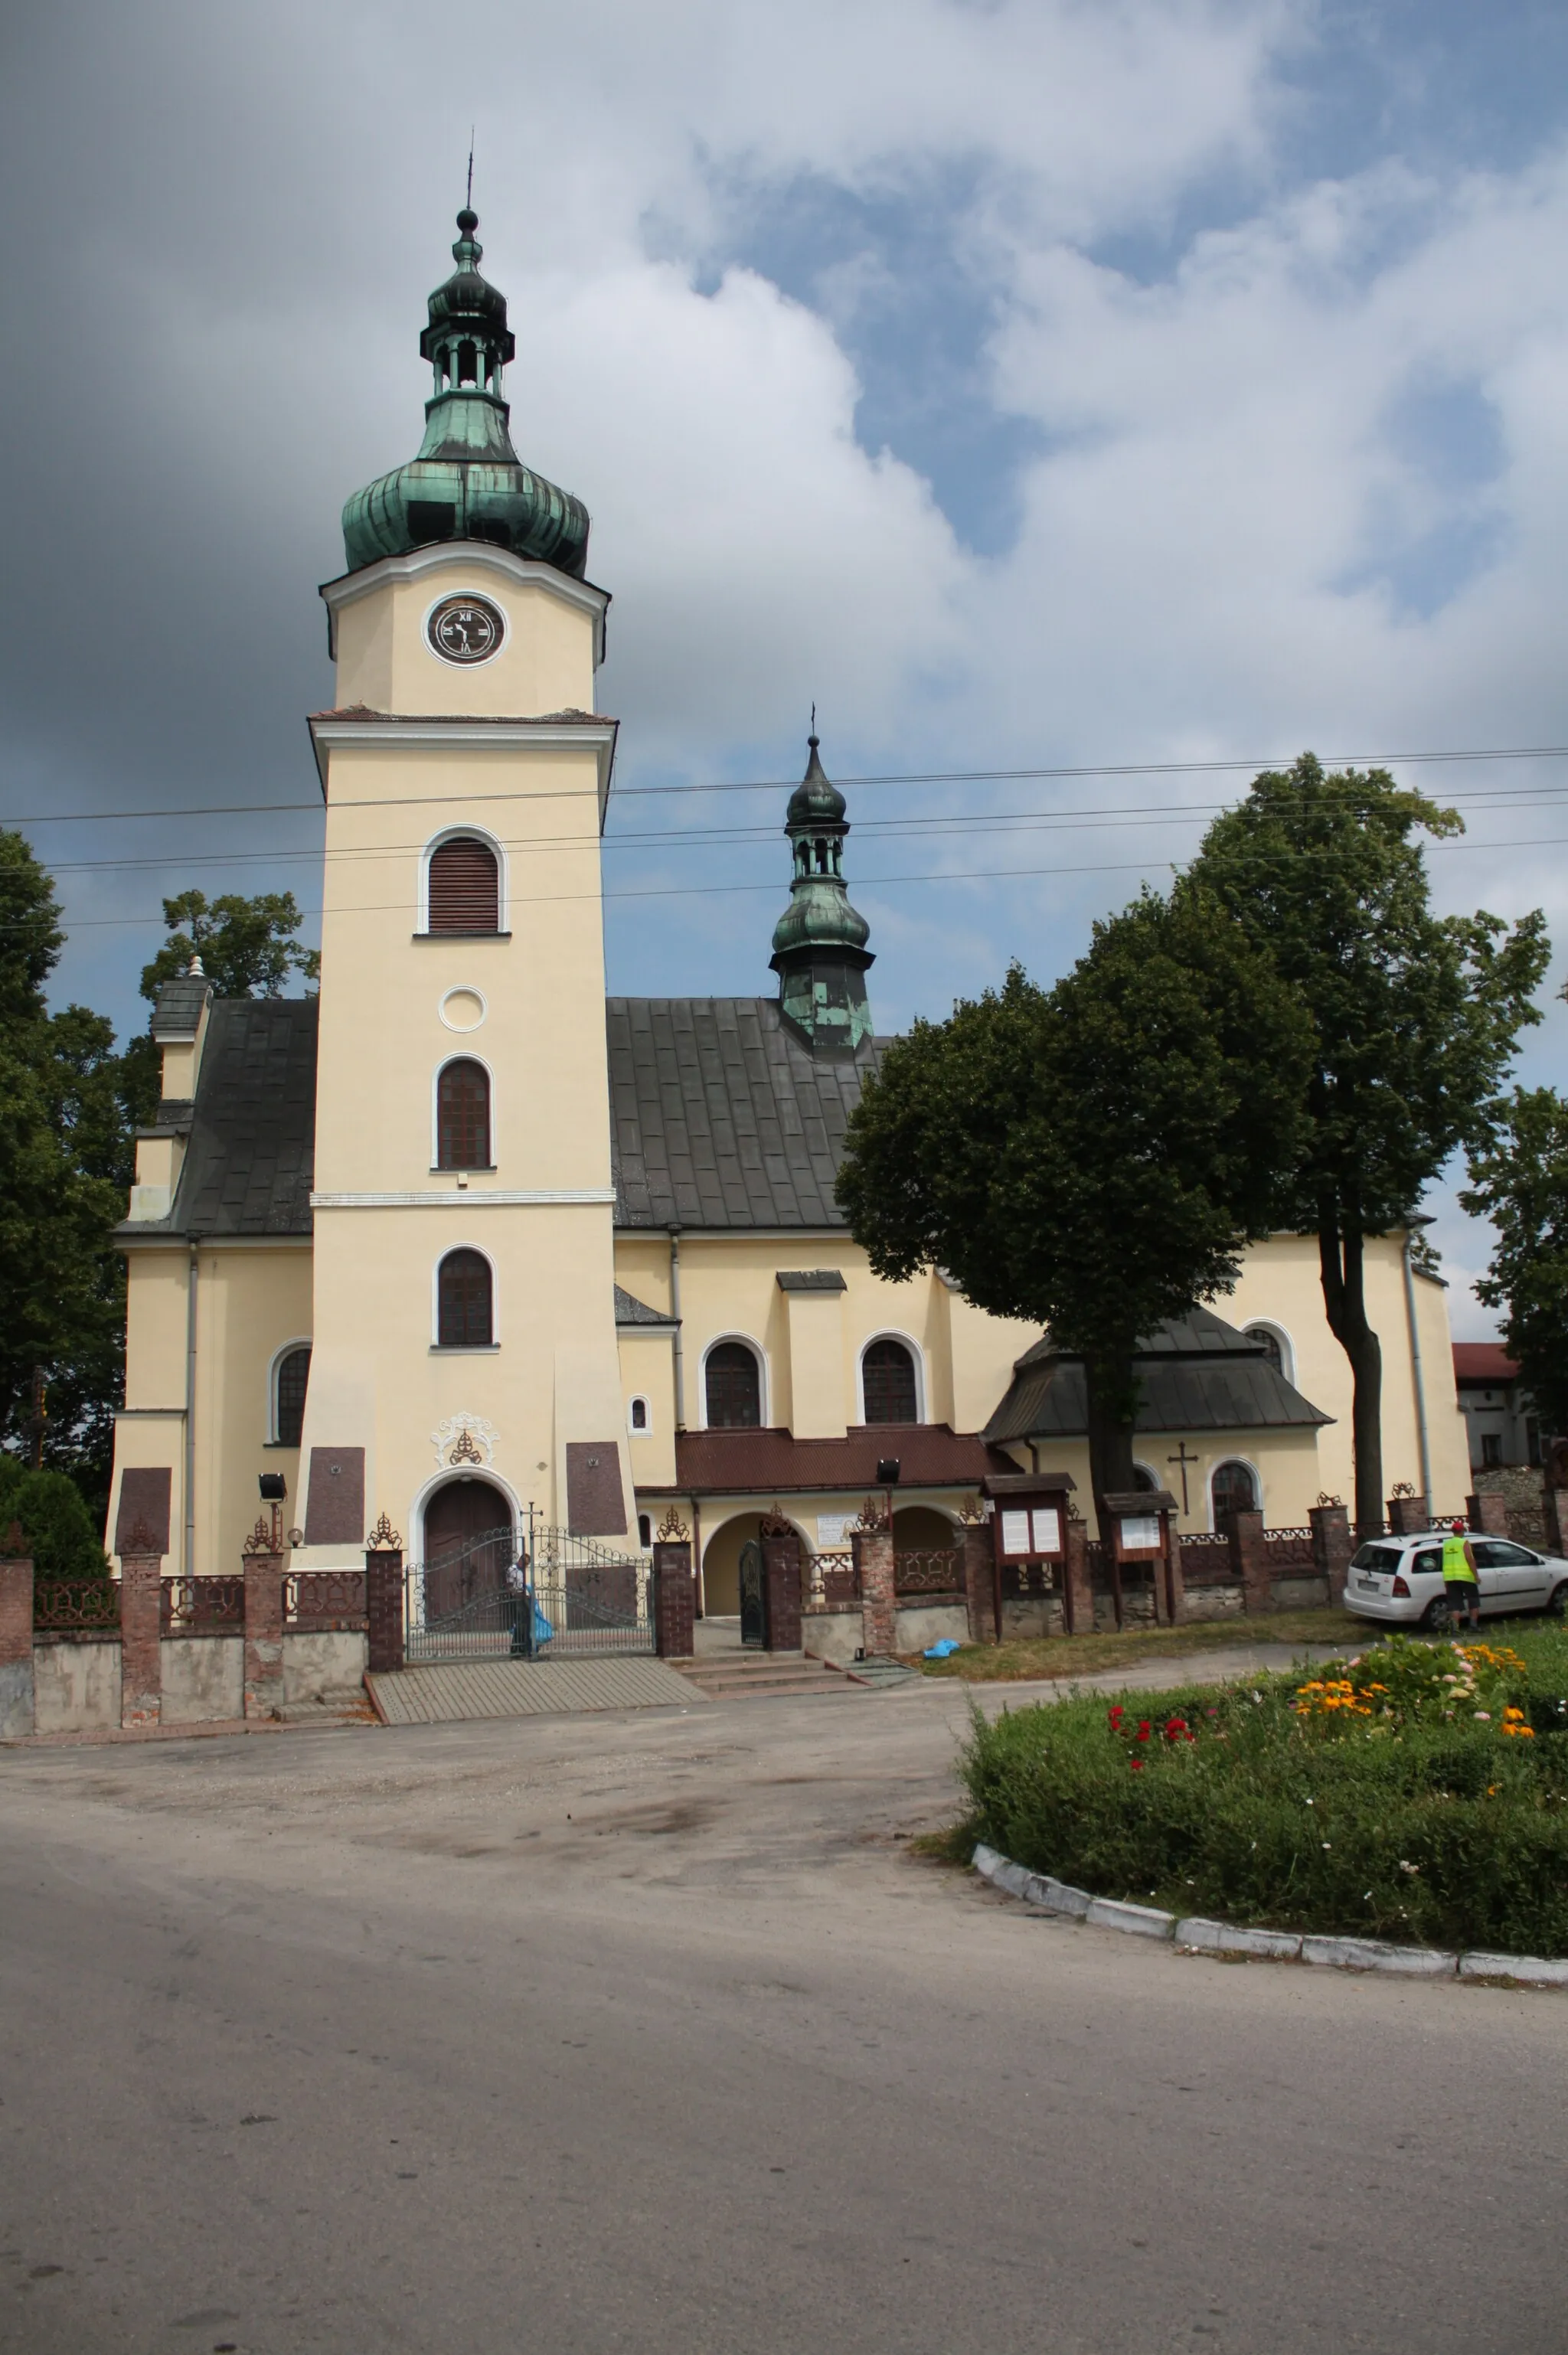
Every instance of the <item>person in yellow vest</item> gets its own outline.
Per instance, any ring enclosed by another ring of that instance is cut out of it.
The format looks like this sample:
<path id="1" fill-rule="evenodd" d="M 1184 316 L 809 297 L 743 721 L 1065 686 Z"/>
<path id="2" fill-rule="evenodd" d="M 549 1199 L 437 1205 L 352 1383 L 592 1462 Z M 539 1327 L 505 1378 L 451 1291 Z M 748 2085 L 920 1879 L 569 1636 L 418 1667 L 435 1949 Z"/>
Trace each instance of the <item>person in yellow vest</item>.
<path id="1" fill-rule="evenodd" d="M 1459 1626 L 1467 1612 L 1471 1629 L 1478 1632 L 1478 1582 L 1475 1556 L 1463 1520 L 1456 1519 L 1443 1543 L 1442 1570 L 1451 1626 Z"/>

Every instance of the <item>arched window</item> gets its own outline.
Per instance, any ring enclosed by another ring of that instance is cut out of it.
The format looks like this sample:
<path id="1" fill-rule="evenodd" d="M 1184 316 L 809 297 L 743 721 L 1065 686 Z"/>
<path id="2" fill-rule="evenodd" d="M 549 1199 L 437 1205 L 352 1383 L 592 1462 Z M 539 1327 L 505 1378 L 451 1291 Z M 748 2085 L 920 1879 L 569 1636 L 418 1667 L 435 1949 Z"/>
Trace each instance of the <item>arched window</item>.
<path id="1" fill-rule="evenodd" d="M 1257 1347 L 1262 1348 L 1275 1370 L 1283 1375 L 1286 1373 L 1282 1345 L 1279 1336 L 1271 1327 L 1255 1323 L 1245 1328 L 1244 1337 Z"/>
<path id="2" fill-rule="evenodd" d="M 492 1273 L 487 1259 L 473 1249 L 460 1249 L 448 1253 L 440 1263 L 438 1281 L 438 1337 L 441 1348 L 480 1348 L 493 1345 Z"/>
<path id="3" fill-rule="evenodd" d="M 307 1345 L 287 1350 L 279 1359 L 275 1368 L 274 1433 L 277 1444 L 296 1448 L 301 1443 L 312 1351 Z"/>
<path id="4" fill-rule="evenodd" d="M 1226 1516 L 1234 1511 L 1258 1509 L 1257 1484 L 1251 1467 L 1243 1462 L 1232 1460 L 1221 1464 L 1215 1468 L 1211 1484 L 1216 1525 L 1221 1523 Z"/>
<path id="5" fill-rule="evenodd" d="M 755 1428 L 761 1425 L 761 1379 L 758 1359 L 745 1343 L 731 1341 L 719 1344 L 709 1352 L 705 1365 L 706 1418 L 709 1428 Z"/>
<path id="6" fill-rule="evenodd" d="M 1161 1485 L 1149 1468 L 1136 1462 L 1134 1466 L 1133 1487 L 1136 1492 L 1156 1493 Z"/>
<path id="7" fill-rule="evenodd" d="M 443 1067 L 437 1082 L 437 1166 L 443 1169 L 475 1170 L 491 1167 L 489 1077 L 484 1066 L 470 1058 L 455 1059 Z"/>
<path id="8" fill-rule="evenodd" d="M 631 1399 L 629 1412 L 629 1428 L 635 1433 L 647 1433 L 649 1426 L 648 1401 L 645 1396 Z"/>
<path id="9" fill-rule="evenodd" d="M 869 1345 L 861 1357 L 865 1423 L 869 1424 L 912 1423 L 918 1420 L 916 1369 L 912 1350 L 899 1340 L 886 1337 Z"/>
<path id="10" fill-rule="evenodd" d="M 439 844 L 430 856 L 428 873 L 428 931 L 432 934 L 492 934 L 499 930 L 499 872 L 495 850 L 475 836 L 455 836 Z"/>

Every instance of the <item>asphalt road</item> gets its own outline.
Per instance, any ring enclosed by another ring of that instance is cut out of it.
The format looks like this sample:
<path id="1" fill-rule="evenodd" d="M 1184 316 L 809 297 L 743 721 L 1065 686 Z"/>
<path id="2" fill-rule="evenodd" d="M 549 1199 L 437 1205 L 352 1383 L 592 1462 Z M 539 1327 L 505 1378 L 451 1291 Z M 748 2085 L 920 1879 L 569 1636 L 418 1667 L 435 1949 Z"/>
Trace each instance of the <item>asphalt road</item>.
<path id="1" fill-rule="evenodd" d="M 962 1693 L 932 1684 L 884 1695 L 693 1706 L 689 1712 L 0 1753 L 0 2347 L 45 2355 L 155 2350 L 548 2350 L 548 2355 L 1085 2350 L 1557 2351 L 1564 2342 L 1564 2126 L 1568 1998 L 1204 1960 L 1038 1916 L 908 1852 L 906 1834 L 944 1817 Z"/>

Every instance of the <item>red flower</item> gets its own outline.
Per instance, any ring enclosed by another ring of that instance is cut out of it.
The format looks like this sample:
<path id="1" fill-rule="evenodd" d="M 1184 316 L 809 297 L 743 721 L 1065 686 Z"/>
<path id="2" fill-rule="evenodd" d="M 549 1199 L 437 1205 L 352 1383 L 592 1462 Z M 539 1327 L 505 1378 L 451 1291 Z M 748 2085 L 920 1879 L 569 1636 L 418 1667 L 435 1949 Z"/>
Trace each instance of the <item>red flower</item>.
<path id="1" fill-rule="evenodd" d="M 1142 1721 L 1139 1725 L 1136 1738 L 1140 1742 L 1147 1742 L 1150 1739 L 1151 1732 L 1151 1725 L 1149 1721 Z"/>
<path id="2" fill-rule="evenodd" d="M 1124 1715 L 1124 1710 L 1119 1704 L 1111 1708 L 1109 1714 L 1109 1722 L 1114 1727 L 1118 1727 Z"/>
<path id="3" fill-rule="evenodd" d="M 1172 1716 L 1166 1723 L 1163 1730 L 1167 1740 L 1174 1743 L 1189 1732 L 1186 1721 L 1179 1716 Z"/>
<path id="4" fill-rule="evenodd" d="M 1142 1771 L 1145 1764 L 1142 1758 L 1135 1756 L 1129 1760 L 1130 1766 L 1133 1772 Z"/>

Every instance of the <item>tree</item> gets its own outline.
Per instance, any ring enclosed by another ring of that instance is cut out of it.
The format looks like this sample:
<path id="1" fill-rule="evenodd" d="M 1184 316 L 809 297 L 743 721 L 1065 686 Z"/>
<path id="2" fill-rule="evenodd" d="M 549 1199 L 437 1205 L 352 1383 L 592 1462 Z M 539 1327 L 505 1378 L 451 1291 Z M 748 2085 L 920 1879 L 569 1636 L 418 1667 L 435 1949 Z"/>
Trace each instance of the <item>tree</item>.
<path id="1" fill-rule="evenodd" d="M 218 997 L 278 997 L 293 974 L 313 982 L 319 978 L 319 952 L 304 948 L 295 938 L 302 918 L 292 893 L 263 893 L 250 898 L 227 894 L 209 903 L 202 891 L 193 889 L 162 902 L 170 937 L 142 975 L 140 994 L 155 1003 L 164 981 L 188 971 L 192 957 L 198 954 Z"/>
<path id="2" fill-rule="evenodd" d="M 1048 993 L 1013 967 L 1001 991 L 959 1006 L 943 1025 L 922 1021 L 889 1050 L 850 1121 L 837 1196 L 875 1272 L 896 1281 L 940 1266 L 982 1310 L 1043 1324 L 1061 1350 L 1083 1354 L 1088 1388 L 1092 1478 L 1095 1497 L 1132 1488 L 1136 1344 L 1161 1322 L 1232 1287 L 1244 1242 L 1272 1224 L 1278 1172 L 1291 1167 L 1311 1047 L 1309 1022 L 1243 932 L 1199 890 L 1182 885 L 1168 901 L 1148 892 L 1120 915 L 1096 925 L 1090 952 Z"/>
<path id="3" fill-rule="evenodd" d="M 131 1148 L 111 1027 L 86 1008 L 73 1005 L 51 1017 L 43 986 L 58 960 L 62 939 L 52 885 L 21 835 L 0 831 L 0 1438 L 15 1451 L 32 1447 L 34 1373 L 42 1372 L 49 1399 L 42 1446 L 46 1461 L 106 1487 L 111 1418 L 118 1390 L 123 1326 L 123 1275 L 109 1231 L 123 1209 Z"/>
<path id="4" fill-rule="evenodd" d="M 1459 1196 L 1466 1209 L 1492 1218 L 1499 1241 L 1487 1277 L 1475 1286 L 1483 1303 L 1507 1310 L 1504 1338 L 1548 1431 L 1554 1435 L 1568 1432 L 1568 1103 L 1552 1089 L 1517 1090 L 1468 1156 L 1472 1188 Z"/>
<path id="5" fill-rule="evenodd" d="M 1286 773 L 1260 773 L 1243 802 L 1211 826 L 1190 875 L 1235 918 L 1309 1011 L 1317 1032 L 1303 1142 L 1287 1193 L 1286 1222 L 1317 1238 L 1326 1318 L 1352 1366 L 1356 1518 L 1361 1529 L 1381 1529 L 1384 1511 L 1381 1424 L 1381 1348 L 1364 1304 L 1364 1239 L 1403 1225 L 1457 1145 L 1481 1134 L 1522 1026 L 1541 1018 L 1530 1004 L 1550 953 L 1539 911 L 1510 930 L 1488 913 L 1440 918 L 1432 913 L 1420 831 L 1441 838 L 1463 831 L 1458 815 L 1398 786 L 1387 771 L 1326 773 L 1308 752 Z"/>
<path id="6" fill-rule="evenodd" d="M 102 1519 L 95 1520 L 77 1484 L 60 1471 L 27 1469 L 15 1456 L 0 1455 L 0 1532 L 7 1531 L 13 1522 L 19 1526 L 38 1582 L 107 1577 L 110 1566 L 98 1534 Z"/>

